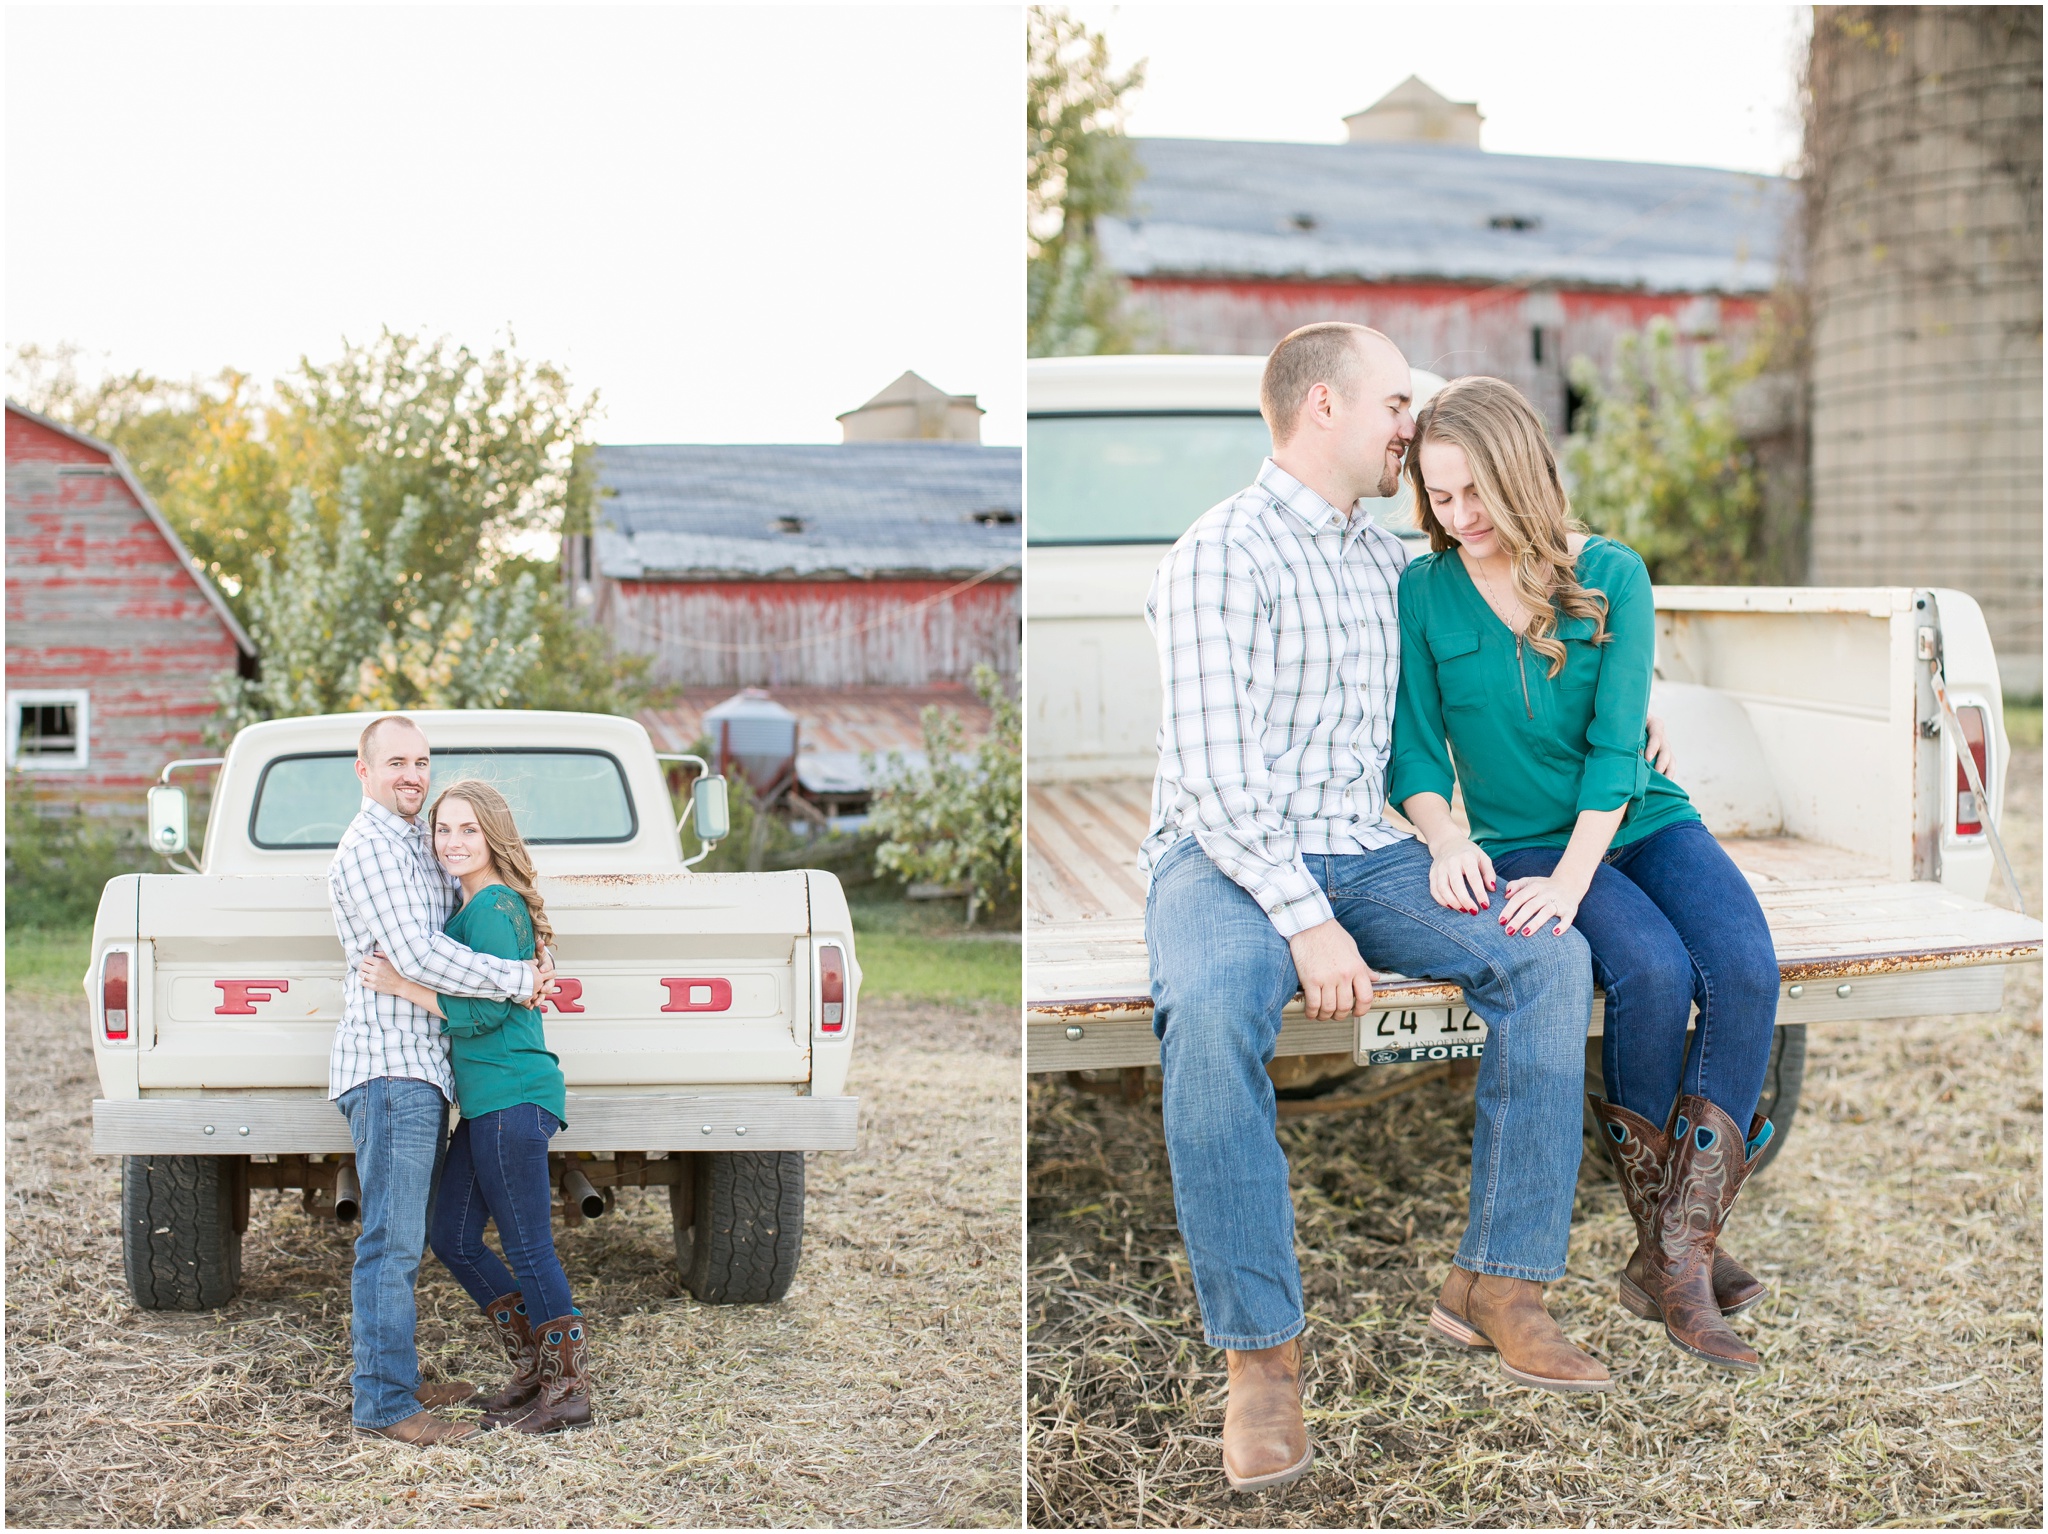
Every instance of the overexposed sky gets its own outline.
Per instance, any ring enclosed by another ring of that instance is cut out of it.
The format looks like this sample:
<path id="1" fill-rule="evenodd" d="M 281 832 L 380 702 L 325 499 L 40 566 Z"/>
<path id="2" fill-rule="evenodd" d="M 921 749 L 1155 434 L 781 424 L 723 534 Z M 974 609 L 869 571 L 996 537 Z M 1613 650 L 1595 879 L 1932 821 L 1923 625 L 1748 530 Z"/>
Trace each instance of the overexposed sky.
<path id="1" fill-rule="evenodd" d="M 1785 172 L 1800 152 L 1794 81 L 1810 26 L 1810 7 L 1777 5 L 1466 6 L 1414 3 L 1403 5 L 1215 7 L 1170 5 L 1075 5 L 1073 13 L 1107 38 L 1116 70 L 1148 57 L 1147 81 L 1126 123 L 1133 135 L 1341 143 L 1344 117 L 1369 105 L 1412 72 L 1453 100 L 1476 101 L 1483 116 L 1482 148 L 1496 152 L 1702 165 L 1773 174 Z"/>
<path id="2" fill-rule="evenodd" d="M 6 10 L 6 342 L 78 343 L 88 364 L 186 377 L 233 365 L 266 379 L 390 324 L 486 347 L 509 326 L 523 355 L 564 363 L 578 389 L 601 392 L 600 441 L 839 441 L 835 419 L 911 367 L 947 391 L 979 395 L 986 442 L 1021 442 L 1023 352 L 1022 9 L 1010 7 L 10 7 Z"/>

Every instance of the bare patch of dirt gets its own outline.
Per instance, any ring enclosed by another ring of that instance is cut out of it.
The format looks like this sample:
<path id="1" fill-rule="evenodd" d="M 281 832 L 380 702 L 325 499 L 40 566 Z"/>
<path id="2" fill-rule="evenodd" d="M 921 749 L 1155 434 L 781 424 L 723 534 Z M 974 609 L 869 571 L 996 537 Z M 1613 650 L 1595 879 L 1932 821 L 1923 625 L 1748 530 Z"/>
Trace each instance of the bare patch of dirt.
<path id="1" fill-rule="evenodd" d="M 1291 1163 L 1309 1323 L 1306 1404 L 1320 1459 L 1308 1479 L 1267 1496 L 1232 1496 L 1220 1478 L 1223 1360 L 1206 1346 L 1175 1220 L 1157 1108 L 1078 1094 L 1060 1081 L 1034 1080 L 1030 1096 L 1027 1517 L 1037 1527 L 1807 1526 L 2042 1526 L 2041 968 L 2012 970 L 1998 1015 L 1812 1027 L 1803 1101 L 1783 1153 L 1745 1192 L 1729 1226 L 1729 1245 L 1772 1284 L 1769 1299 L 1735 1324 L 1765 1356 L 1764 1373 L 1741 1381 L 1686 1358 L 1616 1304 L 1613 1276 L 1634 1242 L 1618 1189 L 1590 1165 L 1582 1174 L 1568 1277 L 1549 1290 L 1551 1313 L 1615 1373 L 1613 1394 L 1572 1399 L 1519 1388 L 1491 1360 L 1431 1344 L 1423 1324 L 1463 1227 L 1472 1112 L 1470 1093 L 1438 1082 L 1374 1108 L 1281 1126 Z M 2041 911 L 2041 753 L 2015 751 L 2006 826 L 2032 911 Z"/>
<path id="2" fill-rule="evenodd" d="M 118 1162 L 90 1154 L 91 1055 L 78 1001 L 13 994 L 7 1019 L 7 1522 L 20 1526 L 1014 1526 L 1018 1520 L 1018 1034 L 1015 1010 L 876 1006 L 866 1009 L 852 1089 L 863 1096 L 860 1150 L 811 1159 L 803 1263 L 787 1300 L 760 1308 L 699 1305 L 678 1284 L 665 1191 L 624 1190 L 612 1215 L 557 1235 L 574 1292 L 592 1323 L 598 1423 L 588 1431 L 541 1440 L 503 1434 L 424 1452 L 355 1436 L 348 1421 L 348 1273 L 353 1229 L 307 1219 L 295 1194 L 253 1193 L 241 1297 L 214 1314 L 143 1313 L 132 1306 L 121 1274 Z M 427 1376 L 496 1382 L 502 1369 L 465 1294 L 430 1256 L 419 1284 L 421 1356 Z"/>

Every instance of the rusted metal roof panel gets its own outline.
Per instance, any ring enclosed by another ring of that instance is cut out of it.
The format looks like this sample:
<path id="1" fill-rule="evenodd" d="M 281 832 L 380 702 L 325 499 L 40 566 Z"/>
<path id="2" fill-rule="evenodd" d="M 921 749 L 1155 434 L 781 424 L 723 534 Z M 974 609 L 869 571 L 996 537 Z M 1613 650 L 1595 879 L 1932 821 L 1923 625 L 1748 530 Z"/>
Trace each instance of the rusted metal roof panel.
<path id="1" fill-rule="evenodd" d="M 600 493 L 595 551 L 604 576 L 628 582 L 655 577 L 829 577 L 859 579 L 905 574 L 965 575 L 1015 569 L 1021 557 L 1021 449 L 947 442 L 820 445 L 606 445 L 594 450 Z"/>

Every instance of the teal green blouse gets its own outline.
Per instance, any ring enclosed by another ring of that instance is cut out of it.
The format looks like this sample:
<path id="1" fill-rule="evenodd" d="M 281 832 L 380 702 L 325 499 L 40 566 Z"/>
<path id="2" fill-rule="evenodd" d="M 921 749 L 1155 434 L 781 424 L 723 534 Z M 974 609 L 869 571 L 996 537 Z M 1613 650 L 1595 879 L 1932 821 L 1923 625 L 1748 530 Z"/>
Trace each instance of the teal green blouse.
<path id="1" fill-rule="evenodd" d="M 1474 839 L 1490 854 L 1525 847 L 1564 847 L 1581 812 L 1628 808 L 1611 845 L 1622 846 L 1697 815 L 1684 791 L 1650 767 L 1643 754 L 1654 654 L 1654 611 L 1651 584 L 1641 557 L 1612 539 L 1591 538 L 1574 563 L 1580 584 L 1607 597 L 1609 643 L 1594 645 L 1595 621 L 1560 614 L 1556 634 L 1567 647 L 1565 666 L 1553 681 L 1548 662 L 1499 619 L 1474 586 L 1456 548 L 1410 562 L 1399 583 L 1401 667 L 1389 777 L 1389 801 L 1396 809 L 1422 791 L 1451 797 L 1454 765 Z"/>
<path id="2" fill-rule="evenodd" d="M 523 1103 L 537 1104 L 566 1126 L 565 1081 L 557 1058 L 546 1048 L 540 1011 L 509 1000 L 443 995 L 438 999 L 445 1016 L 442 1031 L 450 1037 L 453 1070 L 461 1116 L 471 1119 Z M 500 883 L 484 887 L 458 909 L 445 926 L 447 935 L 473 950 L 503 958 L 531 961 L 536 953 L 529 907 L 517 893 Z"/>

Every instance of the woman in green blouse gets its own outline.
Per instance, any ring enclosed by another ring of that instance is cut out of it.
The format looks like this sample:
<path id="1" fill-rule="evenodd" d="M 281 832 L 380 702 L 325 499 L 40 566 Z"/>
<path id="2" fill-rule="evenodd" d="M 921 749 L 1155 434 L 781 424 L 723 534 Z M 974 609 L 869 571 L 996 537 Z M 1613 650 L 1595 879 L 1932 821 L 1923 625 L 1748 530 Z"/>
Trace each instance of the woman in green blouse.
<path id="1" fill-rule="evenodd" d="M 1655 649 L 1652 588 L 1642 560 L 1622 543 L 1572 532 L 1570 506 L 1541 420 L 1520 393 L 1499 380 L 1470 376 L 1447 385 L 1419 415 L 1408 469 L 1431 552 L 1408 565 L 1399 588 L 1402 663 L 1388 793 L 1430 846 L 1432 894 L 1447 910 L 1521 934 L 1576 925 L 1587 941 L 1606 1004 L 1602 1052 L 1605 1099 L 1590 1099 L 1638 1229 L 1638 1246 L 1620 1279 L 1621 1300 L 1691 1354 L 1734 1369 L 1755 1370 L 1761 1361 L 1723 1320 L 1762 1297 L 1763 1287 L 1716 1245 L 1730 1206 L 1770 1137 L 1771 1125 L 1754 1115 L 1768 1061 L 1780 977 L 1767 923 L 1749 884 L 1704 827 L 1685 792 L 1643 757 Z M 1451 810 L 1454 773 L 1470 829 Z"/>
<path id="2" fill-rule="evenodd" d="M 552 1237 L 548 1142 L 566 1125 L 565 1082 L 557 1059 L 546 1047 L 539 1010 L 512 1001 L 439 995 L 399 975 L 381 954 L 373 954 L 360 968 L 368 988 L 407 999 L 444 1019 L 461 1118 L 449 1145 L 435 1200 L 430 1241 L 436 1253 L 480 1306 L 516 1371 L 510 1383 L 484 1404 L 485 1424 L 541 1434 L 590 1423 L 585 1323 L 574 1305 Z M 529 853 L 503 795 L 488 783 L 463 779 L 442 792 L 429 815 L 435 857 L 462 887 L 463 903 L 445 926 L 446 934 L 476 951 L 529 961 L 552 936 Z M 483 1242 L 485 1223 L 495 1223 L 510 1269 Z"/>

